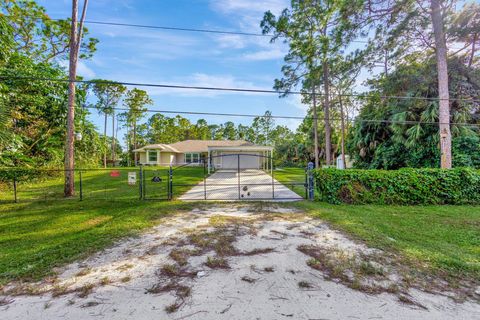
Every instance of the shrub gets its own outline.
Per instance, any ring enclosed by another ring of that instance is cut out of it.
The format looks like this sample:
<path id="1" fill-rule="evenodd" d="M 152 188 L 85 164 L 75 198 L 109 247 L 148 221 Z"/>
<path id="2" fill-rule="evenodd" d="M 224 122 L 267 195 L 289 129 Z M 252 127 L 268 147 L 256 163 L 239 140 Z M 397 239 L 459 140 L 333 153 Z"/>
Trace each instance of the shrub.
<path id="1" fill-rule="evenodd" d="M 467 168 L 458 168 L 449 170 L 435 169 L 418 169 L 406 168 L 398 170 L 347 170 L 323 169 L 315 171 L 316 184 L 320 200 L 335 204 L 343 203 L 358 204 L 397 204 L 401 205 L 432 204 L 480 204 L 480 171 Z"/>
<path id="2" fill-rule="evenodd" d="M 44 170 L 40 169 L 18 168 L 0 168 L 0 183 L 11 183 L 14 178 L 17 182 L 24 181 L 37 181 L 42 179 L 46 179 L 50 177 L 54 177 L 61 176 L 64 172 L 61 170 L 50 170 L 46 169 Z"/>

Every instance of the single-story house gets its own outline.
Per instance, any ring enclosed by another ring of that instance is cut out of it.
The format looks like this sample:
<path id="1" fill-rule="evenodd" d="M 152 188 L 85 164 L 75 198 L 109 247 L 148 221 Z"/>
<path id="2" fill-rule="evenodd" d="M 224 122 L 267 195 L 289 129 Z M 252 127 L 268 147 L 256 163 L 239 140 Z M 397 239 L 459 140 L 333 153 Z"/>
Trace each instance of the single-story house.
<path id="1" fill-rule="evenodd" d="M 134 150 L 139 156 L 139 164 L 144 165 L 148 165 L 165 166 L 191 164 L 193 165 L 202 163 L 204 159 L 208 164 L 208 168 L 223 169 L 264 169 L 272 168 L 271 159 L 273 151 L 273 147 L 256 145 L 250 142 L 243 140 L 186 140 L 170 144 L 151 144 Z"/>

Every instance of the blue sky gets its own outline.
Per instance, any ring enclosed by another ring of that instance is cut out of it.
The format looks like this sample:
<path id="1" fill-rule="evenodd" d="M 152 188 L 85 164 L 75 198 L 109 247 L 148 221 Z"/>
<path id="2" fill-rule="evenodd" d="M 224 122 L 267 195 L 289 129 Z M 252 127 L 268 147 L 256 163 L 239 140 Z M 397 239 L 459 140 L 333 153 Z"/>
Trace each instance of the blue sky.
<path id="1" fill-rule="evenodd" d="M 224 35 L 141 29 L 128 27 L 96 25 L 87 25 L 91 36 L 100 39 L 98 50 L 92 59 L 80 62 L 79 73 L 87 79 L 98 78 L 129 82 L 182 84 L 189 85 L 272 89 L 274 79 L 282 76 L 280 71 L 287 48 L 283 43 L 271 43 L 267 37 L 249 37 L 237 35 Z M 86 20 L 197 28 L 206 28 L 260 33 L 259 23 L 267 9 L 277 14 L 288 5 L 289 0 L 95 0 L 90 2 Z M 299 97 L 278 98 L 276 94 L 255 94 L 146 88 L 155 102 L 151 109 L 260 114 L 270 109 L 273 114 L 303 116 L 307 108 L 300 103 Z M 71 0 L 38 0 L 52 18 L 67 18 L 70 14 Z M 220 123 L 231 120 L 236 123 L 250 123 L 252 118 L 238 118 L 211 116 L 186 116 L 193 121 L 203 117 L 210 123 Z M 300 120 L 275 120 L 293 129 L 297 127 Z M 103 129 L 103 121 L 94 111 L 91 117 L 99 129 Z"/>

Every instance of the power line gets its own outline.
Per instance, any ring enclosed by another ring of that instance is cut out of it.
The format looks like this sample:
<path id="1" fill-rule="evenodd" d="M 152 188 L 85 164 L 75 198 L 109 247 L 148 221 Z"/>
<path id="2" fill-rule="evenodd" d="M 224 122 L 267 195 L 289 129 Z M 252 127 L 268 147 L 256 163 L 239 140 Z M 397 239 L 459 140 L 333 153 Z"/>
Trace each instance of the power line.
<path id="1" fill-rule="evenodd" d="M 152 113 L 182 114 L 191 115 L 225 116 L 226 117 L 261 118 L 267 117 L 265 115 L 251 114 L 227 113 L 206 112 L 188 111 L 165 110 L 151 109 L 145 109 L 145 112 Z M 418 124 L 433 125 L 437 125 L 444 124 L 439 122 L 423 121 L 413 121 L 405 120 L 401 121 L 397 120 L 388 120 L 366 119 L 354 119 L 353 122 L 375 123 L 386 124 L 411 124 L 413 125 Z M 309 116 L 308 115 L 304 117 L 298 116 L 272 115 L 268 117 L 275 119 L 291 119 L 302 120 L 307 119 L 327 121 L 327 119 L 325 118 Z M 455 122 L 451 122 L 447 124 L 454 125 L 463 126 L 480 127 L 480 124 L 461 123 Z M 129 108 L 122 108 L 116 107 L 112 110 L 121 111 L 129 111 Z M 329 118 L 328 121 L 341 121 L 341 118 L 337 118 Z M 92 106 L 84 106 L 83 109 L 98 109 Z"/>
<path id="2" fill-rule="evenodd" d="M 313 95 L 315 93 L 298 91 L 278 91 L 270 89 L 239 88 L 225 87 L 197 86 L 162 84 L 128 82 L 108 80 L 101 80 L 102 83 L 107 84 L 121 84 L 126 86 L 149 87 L 172 89 L 220 91 L 254 93 L 277 94 L 308 95 Z M 411 100 L 436 101 L 445 100 L 472 103 L 480 103 L 480 100 L 475 99 L 455 98 L 444 99 L 437 97 L 401 96 L 376 95 L 352 93 L 354 94 L 345 94 L 331 93 L 330 96 L 350 97 L 357 98 L 369 98 L 388 99 Z M 4 76 L 0 75 L 0 79 L 5 80 L 17 80 L 40 81 L 62 82 L 67 83 L 71 81 L 67 79 L 49 78 Z M 76 83 L 93 84 L 97 82 L 93 80 L 75 80 Z M 325 96 L 325 94 L 316 92 L 314 96 Z"/>
<path id="3" fill-rule="evenodd" d="M 116 26 L 131 27 L 151 29 L 155 29 L 177 31 L 193 32 L 206 33 L 220 34 L 237 35 L 245 36 L 264 37 L 272 37 L 275 35 L 271 34 L 256 33 L 237 31 L 230 31 L 215 29 L 207 29 L 193 28 L 177 27 L 167 26 L 149 25 L 135 24 L 112 22 L 108 22 L 88 20 L 84 22 L 87 24 L 106 25 Z M 354 40 L 350 42 L 363 43 L 368 44 L 368 41 Z M 51 19 L 54 20 L 61 20 L 59 19 Z"/>
<path id="4" fill-rule="evenodd" d="M 84 24 L 117 26 L 138 28 L 160 30 L 187 32 L 206 33 L 215 34 L 238 35 L 242 36 L 265 37 L 273 37 L 273 34 L 268 34 L 249 32 L 236 31 L 232 31 L 216 29 L 211 29 L 188 27 L 176 27 L 172 26 L 152 25 L 137 24 L 116 22 L 112 22 L 89 20 L 84 20 Z M 350 42 L 357 43 L 361 43 L 368 44 L 368 41 L 354 40 Z M 51 18 L 49 20 L 58 21 L 64 21 L 67 19 Z M 37 18 L 39 20 L 43 18 Z"/>
<path id="5" fill-rule="evenodd" d="M 108 22 L 88 20 L 84 22 L 87 24 L 106 25 L 114 26 L 131 27 L 150 29 L 155 29 L 177 31 L 193 32 L 204 33 L 223 34 L 232 35 L 253 36 L 258 37 L 271 37 L 274 35 L 268 34 L 254 33 L 237 31 L 233 31 L 210 29 L 189 28 L 168 26 L 148 25 L 134 24 L 114 22 Z M 56 18 L 52 20 L 57 20 Z"/>

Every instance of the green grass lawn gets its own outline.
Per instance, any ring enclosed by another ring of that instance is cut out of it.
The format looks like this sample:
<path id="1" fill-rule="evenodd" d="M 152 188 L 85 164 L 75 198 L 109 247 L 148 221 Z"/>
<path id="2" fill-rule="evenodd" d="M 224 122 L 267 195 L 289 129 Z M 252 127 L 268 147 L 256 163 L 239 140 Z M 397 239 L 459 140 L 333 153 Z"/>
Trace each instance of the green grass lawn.
<path id="1" fill-rule="evenodd" d="M 305 168 L 297 168 L 293 167 L 291 168 L 278 168 L 273 171 L 274 178 L 279 182 L 283 184 L 302 197 L 306 197 L 304 184 L 305 182 Z"/>
<path id="2" fill-rule="evenodd" d="M 144 229 L 155 225 L 160 218 L 184 209 L 189 209 L 198 204 L 190 203 L 181 203 L 174 201 L 142 201 L 138 200 L 130 201 L 86 200 L 82 202 L 75 200 L 51 201 L 29 202 L 14 204 L 0 204 L 0 284 L 13 280 L 37 280 L 52 273 L 52 268 L 86 256 L 110 245 L 116 240 L 129 235 L 133 235 Z"/>
<path id="3" fill-rule="evenodd" d="M 76 197 L 72 199 L 63 199 L 63 176 L 57 173 L 27 182 L 19 182 L 17 187 L 19 204 L 12 203 L 13 197 L 12 185 L 0 184 L 0 284 L 17 279 L 38 279 L 51 273 L 53 267 L 62 265 L 106 247 L 119 238 L 136 233 L 143 229 L 154 225 L 158 218 L 195 205 L 169 201 L 139 201 L 139 168 L 108 168 L 110 169 L 86 170 L 82 172 L 83 201 L 79 201 L 80 185 L 80 174 L 76 173 Z M 144 169 L 146 199 L 167 199 L 168 167 L 148 167 Z M 173 195 L 175 199 L 203 179 L 203 168 L 186 166 L 174 169 L 173 182 Z M 132 186 L 127 183 L 128 172 L 137 172 L 137 184 Z M 119 177 L 110 176 L 112 169 L 121 172 Z M 162 182 L 153 182 L 152 177 L 160 177 Z"/>
<path id="4" fill-rule="evenodd" d="M 415 266 L 424 266 L 431 272 L 445 274 L 457 278 L 464 277 L 476 281 L 480 281 L 480 207 L 475 206 L 378 206 L 332 205 L 315 202 L 303 202 L 295 205 L 306 210 L 315 217 L 323 219 L 342 230 L 365 242 L 370 246 L 398 253 L 404 258 L 406 263 L 411 263 Z"/>
<path id="5" fill-rule="evenodd" d="M 140 179 L 140 172 L 139 168 L 109 168 L 107 169 L 100 169 L 82 170 L 81 175 L 83 199 L 100 199 L 133 200 L 139 199 L 140 195 L 139 187 Z M 19 201 L 63 199 L 63 171 L 49 171 L 47 176 L 30 181 L 21 181 L 17 183 L 17 197 Z M 144 194 L 147 199 L 166 199 L 168 196 L 168 167 L 145 167 L 144 170 L 145 187 Z M 203 179 L 203 167 L 194 167 L 186 166 L 174 169 L 173 182 L 174 185 L 173 192 L 174 199 L 179 196 Z M 13 183 L 0 184 L 0 201 L 12 201 L 14 198 L 13 187 Z M 75 178 L 76 197 L 78 198 L 80 194 L 80 171 L 76 171 Z M 127 178 L 129 172 L 135 172 L 137 176 L 137 183 L 134 185 L 128 185 Z M 111 177 L 112 171 L 119 171 L 119 177 Z M 154 176 L 161 178 L 161 182 L 152 182 Z"/>

